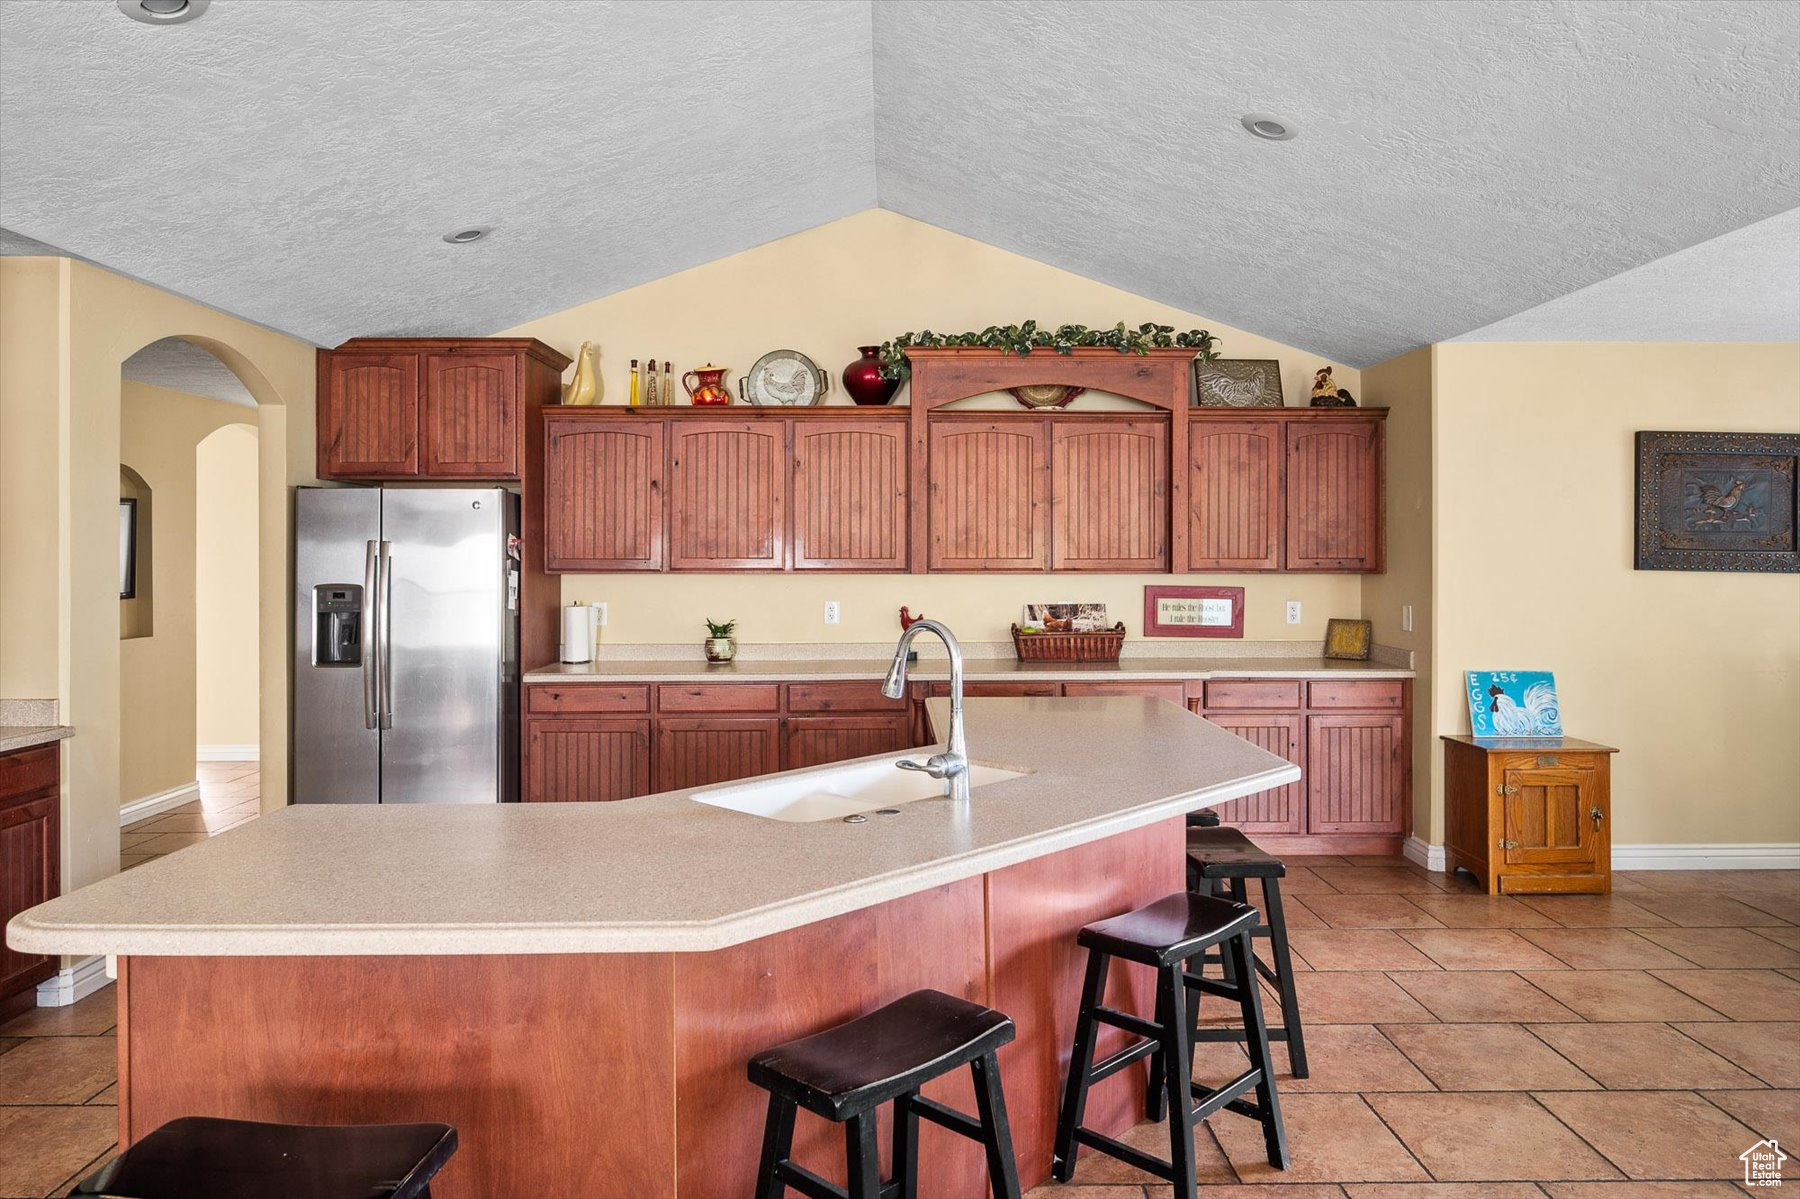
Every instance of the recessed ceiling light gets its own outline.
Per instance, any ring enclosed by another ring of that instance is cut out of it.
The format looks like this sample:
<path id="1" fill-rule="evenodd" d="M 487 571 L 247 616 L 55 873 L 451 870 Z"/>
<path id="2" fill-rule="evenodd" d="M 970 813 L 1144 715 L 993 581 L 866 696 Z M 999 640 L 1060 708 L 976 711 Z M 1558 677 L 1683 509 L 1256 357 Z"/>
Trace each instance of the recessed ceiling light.
<path id="1" fill-rule="evenodd" d="M 117 7 L 127 16 L 144 23 L 156 25 L 166 25 L 182 23 L 196 19 L 205 12 L 211 0 L 116 0 Z"/>
<path id="2" fill-rule="evenodd" d="M 1285 119 L 1264 113 L 1251 113 L 1241 117 L 1241 123 L 1244 128 L 1256 137 L 1266 140 L 1279 141 L 1291 139 L 1297 135 L 1297 126 Z"/>
<path id="3" fill-rule="evenodd" d="M 480 240 L 492 231 L 492 226 L 472 226 L 455 230 L 443 235 L 442 240 L 448 243 L 458 245 L 471 243 Z"/>

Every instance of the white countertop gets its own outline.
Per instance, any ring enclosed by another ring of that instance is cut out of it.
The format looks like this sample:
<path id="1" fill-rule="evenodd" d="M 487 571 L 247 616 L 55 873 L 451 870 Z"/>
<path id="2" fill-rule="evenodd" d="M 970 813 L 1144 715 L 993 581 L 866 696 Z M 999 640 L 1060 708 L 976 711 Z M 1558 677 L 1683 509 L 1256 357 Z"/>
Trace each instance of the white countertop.
<path id="1" fill-rule="evenodd" d="M 422 806 L 333 805 L 288 807 L 20 914 L 7 927 L 8 944 L 24 952 L 72 954 L 222 955 L 504 954 L 703 951 L 725 947 L 1043 856 L 1299 779 L 1299 768 L 1165 701 L 1127 698 L 969 699 L 967 732 L 972 759 L 1035 773 L 979 788 L 965 812 L 940 799 L 919 800 L 862 824 L 777 822 L 696 803 L 686 790 L 611 803 Z M 948 701 L 931 700 L 932 718 L 941 723 Z"/>
<path id="2" fill-rule="evenodd" d="M 1106 663 L 1024 662 L 1008 658 L 971 658 L 964 663 L 967 682 L 1019 681 L 1033 679 L 1108 681 L 1201 680 L 1211 678 L 1294 678 L 1353 677 L 1361 679 L 1402 679 L 1415 677 L 1412 669 L 1375 662 L 1331 660 L 1320 657 L 1220 658 L 1147 657 Z M 704 682 L 831 681 L 881 680 L 888 669 L 890 659 L 756 659 L 715 665 L 689 660 L 602 659 L 582 664 L 553 664 L 529 671 L 522 677 L 525 683 L 623 682 L 642 681 L 678 683 Z M 926 657 L 909 667 L 909 678 L 940 681 L 950 677 L 946 659 Z"/>
<path id="3" fill-rule="evenodd" d="M 0 754 L 60 741 L 73 735 L 73 729 L 67 725 L 19 726 L 0 725 Z"/>

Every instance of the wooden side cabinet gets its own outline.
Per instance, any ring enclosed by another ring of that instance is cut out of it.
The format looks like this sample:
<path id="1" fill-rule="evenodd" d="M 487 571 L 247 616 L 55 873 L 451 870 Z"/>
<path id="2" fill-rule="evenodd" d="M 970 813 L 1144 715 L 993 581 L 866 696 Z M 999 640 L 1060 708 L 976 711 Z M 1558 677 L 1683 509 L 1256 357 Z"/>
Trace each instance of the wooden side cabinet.
<path id="1" fill-rule="evenodd" d="M 0 754 L 0 928 L 21 912 L 59 895 L 59 818 L 60 750 L 55 743 Z M 44 955 L 22 953 L 0 943 L 0 1022 L 35 1005 L 35 985 L 55 973 L 57 959 Z"/>
<path id="2" fill-rule="evenodd" d="M 1449 870 L 1467 869 L 1491 893 L 1609 893 L 1611 889 L 1610 838 L 1610 760 L 1615 748 L 1570 738 L 1478 740 L 1466 735 L 1444 736 L 1446 781 L 1446 859 Z"/>

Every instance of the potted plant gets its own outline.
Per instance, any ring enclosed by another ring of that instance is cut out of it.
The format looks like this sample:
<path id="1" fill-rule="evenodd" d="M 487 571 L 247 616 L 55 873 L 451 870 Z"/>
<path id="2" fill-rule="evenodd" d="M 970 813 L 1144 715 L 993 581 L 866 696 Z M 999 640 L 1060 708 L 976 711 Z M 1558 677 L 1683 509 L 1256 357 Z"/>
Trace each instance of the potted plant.
<path id="1" fill-rule="evenodd" d="M 715 622 L 708 618 L 704 618 L 709 634 L 704 643 L 707 660 L 714 663 L 724 663 L 731 662 L 735 656 L 737 645 L 734 635 L 736 620 L 728 620 L 724 622 Z"/>

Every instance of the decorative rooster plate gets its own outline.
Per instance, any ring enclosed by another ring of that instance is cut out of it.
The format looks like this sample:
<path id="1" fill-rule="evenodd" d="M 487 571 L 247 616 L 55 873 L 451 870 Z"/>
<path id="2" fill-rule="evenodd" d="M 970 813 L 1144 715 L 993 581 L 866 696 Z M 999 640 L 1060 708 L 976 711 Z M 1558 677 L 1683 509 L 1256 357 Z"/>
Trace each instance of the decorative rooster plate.
<path id="1" fill-rule="evenodd" d="M 829 377 L 807 356 L 796 351 L 782 349 L 769 352 L 758 359 L 747 375 L 739 380 L 739 397 L 746 403 L 762 406 L 809 406 L 821 403 L 829 386 Z"/>

